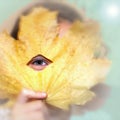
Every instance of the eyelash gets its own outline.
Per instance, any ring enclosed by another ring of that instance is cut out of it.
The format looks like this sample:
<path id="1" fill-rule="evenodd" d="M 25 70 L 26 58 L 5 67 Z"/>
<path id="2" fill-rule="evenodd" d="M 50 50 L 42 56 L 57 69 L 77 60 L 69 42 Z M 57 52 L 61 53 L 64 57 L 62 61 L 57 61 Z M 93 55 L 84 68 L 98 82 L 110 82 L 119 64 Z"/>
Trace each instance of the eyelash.
<path id="1" fill-rule="evenodd" d="M 38 65 L 44 65 L 42 66 L 47 65 L 48 65 L 46 61 L 42 59 L 40 59 L 36 60 L 38 59 L 34 60 L 33 61 L 31 64 Z"/>

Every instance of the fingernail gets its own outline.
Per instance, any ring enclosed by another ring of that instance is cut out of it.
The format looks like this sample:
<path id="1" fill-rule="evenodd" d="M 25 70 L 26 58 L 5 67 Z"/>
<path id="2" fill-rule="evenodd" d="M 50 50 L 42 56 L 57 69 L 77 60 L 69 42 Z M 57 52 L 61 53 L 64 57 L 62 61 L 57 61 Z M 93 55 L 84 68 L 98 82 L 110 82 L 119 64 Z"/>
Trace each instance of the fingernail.
<path id="1" fill-rule="evenodd" d="M 42 97 L 46 97 L 48 95 L 44 92 L 41 93 Z"/>
<path id="2" fill-rule="evenodd" d="M 30 92 L 26 89 L 24 89 L 23 88 L 22 93 L 26 95 L 27 94 Z"/>
<path id="3" fill-rule="evenodd" d="M 29 95 L 34 95 L 35 93 L 35 92 L 24 88 L 22 92 L 24 93 L 22 94 Z"/>

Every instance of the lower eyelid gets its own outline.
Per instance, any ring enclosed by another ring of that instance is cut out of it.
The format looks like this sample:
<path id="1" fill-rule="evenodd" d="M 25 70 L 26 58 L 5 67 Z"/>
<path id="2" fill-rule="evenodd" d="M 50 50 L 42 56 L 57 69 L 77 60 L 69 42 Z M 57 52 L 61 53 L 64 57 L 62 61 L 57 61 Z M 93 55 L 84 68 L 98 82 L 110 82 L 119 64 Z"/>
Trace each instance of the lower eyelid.
<path id="1" fill-rule="evenodd" d="M 38 66 L 34 65 L 30 65 L 28 66 L 37 71 L 41 71 L 41 70 L 45 69 L 46 66 Z"/>

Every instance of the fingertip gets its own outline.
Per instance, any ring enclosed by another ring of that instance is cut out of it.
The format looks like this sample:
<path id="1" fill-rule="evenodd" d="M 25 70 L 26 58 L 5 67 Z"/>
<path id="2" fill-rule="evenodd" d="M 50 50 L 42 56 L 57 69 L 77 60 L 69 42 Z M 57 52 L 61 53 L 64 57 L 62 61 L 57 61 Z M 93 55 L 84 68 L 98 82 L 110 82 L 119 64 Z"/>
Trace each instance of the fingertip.
<path id="1" fill-rule="evenodd" d="M 41 92 L 41 96 L 45 98 L 47 97 L 47 94 L 45 92 Z"/>
<path id="2" fill-rule="evenodd" d="M 25 89 L 23 89 L 22 92 L 24 95 L 29 97 L 32 98 L 44 99 L 47 98 L 47 93 L 45 92 L 35 92 L 31 90 Z"/>

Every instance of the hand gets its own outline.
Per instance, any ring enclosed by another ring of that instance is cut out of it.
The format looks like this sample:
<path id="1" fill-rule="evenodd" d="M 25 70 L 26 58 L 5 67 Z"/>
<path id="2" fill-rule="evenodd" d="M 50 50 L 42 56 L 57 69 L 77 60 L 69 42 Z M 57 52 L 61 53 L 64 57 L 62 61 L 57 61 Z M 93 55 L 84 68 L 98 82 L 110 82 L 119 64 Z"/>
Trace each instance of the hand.
<path id="1" fill-rule="evenodd" d="M 45 105 L 42 100 L 46 99 L 47 96 L 46 93 L 40 92 L 32 92 L 34 91 L 24 89 L 19 96 L 16 103 L 13 108 L 12 113 L 12 120 L 46 120 L 45 118 L 47 115 L 48 114 L 47 109 Z"/>

